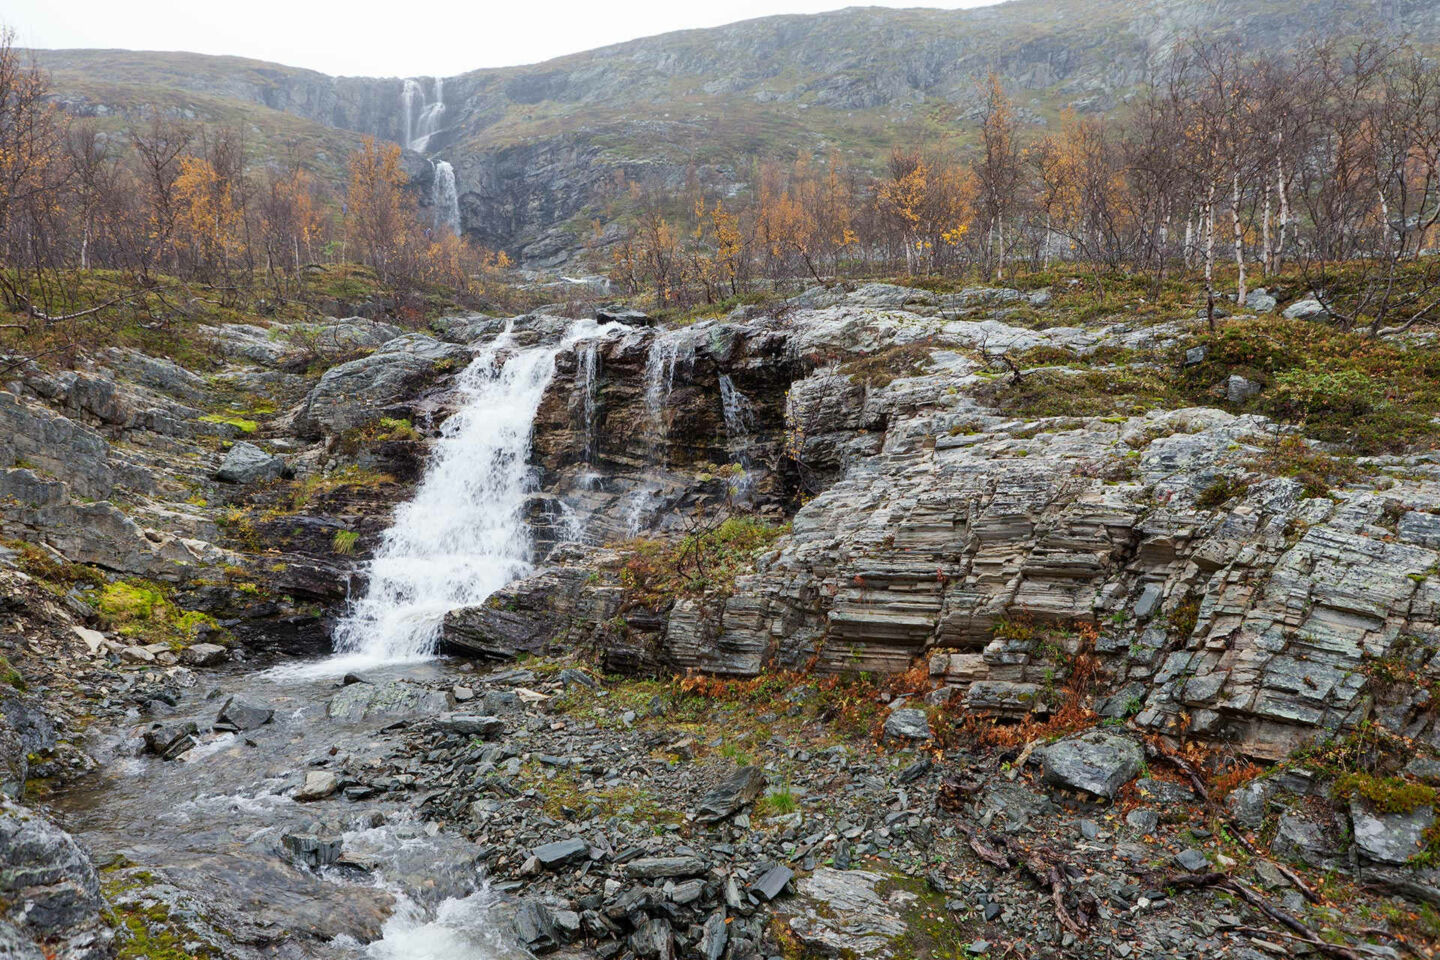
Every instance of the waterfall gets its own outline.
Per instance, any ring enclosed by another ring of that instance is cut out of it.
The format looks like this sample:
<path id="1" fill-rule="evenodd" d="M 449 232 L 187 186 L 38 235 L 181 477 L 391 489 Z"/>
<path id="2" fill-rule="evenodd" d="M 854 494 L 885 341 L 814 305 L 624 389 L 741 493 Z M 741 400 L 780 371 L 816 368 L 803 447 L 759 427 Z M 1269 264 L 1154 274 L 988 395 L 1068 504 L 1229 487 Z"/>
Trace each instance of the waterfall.
<path id="1" fill-rule="evenodd" d="M 726 436 L 726 448 L 742 471 L 736 485 L 736 493 L 741 498 L 747 497 L 754 482 L 752 477 L 753 463 L 749 458 L 755 427 L 755 409 L 751 406 L 749 397 L 745 396 L 726 372 L 720 375 L 720 408 L 724 413 L 724 432 Z"/>
<path id="2" fill-rule="evenodd" d="M 434 652 L 447 611 L 482 603 L 491 593 L 531 570 L 532 543 L 524 515 L 526 497 L 534 489 L 528 459 L 534 416 L 553 376 L 555 356 L 583 339 L 629 328 L 615 322 L 601 326 L 590 320 L 573 323 L 559 343 L 519 349 L 514 345 L 510 325 L 459 377 L 460 410 L 446 421 L 413 499 L 401 506 L 368 568 L 368 589 L 335 628 L 335 643 L 341 668 L 425 659 Z"/>
<path id="3" fill-rule="evenodd" d="M 692 362 L 694 354 L 694 344 L 687 340 L 682 346 L 681 335 L 666 335 L 658 332 L 652 341 L 647 354 L 645 400 L 647 415 L 653 429 L 652 452 L 660 465 L 664 465 L 664 446 L 668 438 L 668 426 L 665 415 L 665 409 L 672 391 L 676 368 L 682 363 Z"/>
<path id="4" fill-rule="evenodd" d="M 422 153 L 426 151 L 430 140 L 439 130 L 446 109 L 444 101 L 443 78 L 436 77 L 433 82 L 433 100 L 427 97 L 419 80 L 405 79 L 402 83 L 401 99 L 404 116 L 404 145 L 408 148 Z"/>
<path id="5" fill-rule="evenodd" d="M 446 109 L 443 98 L 443 78 L 436 78 L 434 82 L 434 100 L 427 102 L 421 111 L 415 132 L 414 140 L 410 144 L 411 148 L 419 152 L 425 152 L 433 135 L 440 130 L 440 124 Z"/>
<path id="6" fill-rule="evenodd" d="M 721 374 L 719 380 L 723 414 L 727 436 L 727 449 L 734 461 L 743 471 L 736 485 L 738 495 L 743 498 L 748 494 L 752 483 L 752 461 L 750 455 L 753 426 L 753 409 L 747 397 L 736 387 L 728 374 Z"/>
<path id="7" fill-rule="evenodd" d="M 404 145 L 408 147 L 412 146 L 414 139 L 414 129 L 416 117 L 416 104 L 417 98 L 422 104 L 424 99 L 423 91 L 418 83 L 412 79 L 405 79 L 402 83 L 401 97 L 403 117 Z"/>
<path id="8" fill-rule="evenodd" d="M 599 359 L 598 350 L 598 341 L 592 340 L 584 345 L 579 352 L 579 373 L 581 378 L 584 424 L 584 458 L 586 464 L 593 467 L 597 453 L 597 400 Z"/>
<path id="9" fill-rule="evenodd" d="M 434 180 L 432 191 L 432 199 L 434 211 L 434 226 L 437 231 L 443 228 L 457 235 L 460 233 L 461 221 L 456 181 L 452 165 L 440 159 L 433 162 Z"/>

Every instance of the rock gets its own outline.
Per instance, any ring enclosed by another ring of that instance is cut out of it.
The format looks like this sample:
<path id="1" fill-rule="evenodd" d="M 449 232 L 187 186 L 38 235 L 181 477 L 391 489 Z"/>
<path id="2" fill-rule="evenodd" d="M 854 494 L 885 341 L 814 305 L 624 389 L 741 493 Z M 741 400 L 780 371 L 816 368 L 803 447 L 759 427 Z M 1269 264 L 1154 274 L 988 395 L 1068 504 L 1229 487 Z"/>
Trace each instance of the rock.
<path id="1" fill-rule="evenodd" d="M 1102 730 L 1097 730 L 1060 740 L 1044 748 L 1042 760 L 1045 783 L 1084 791 L 1111 800 L 1118 790 L 1137 775 L 1144 762 L 1144 752 L 1136 742 L 1121 735 Z"/>
<path id="2" fill-rule="evenodd" d="M 504 733 L 506 726 L 504 721 L 498 717 L 478 715 L 443 714 L 436 718 L 437 725 L 443 729 L 456 734 L 490 740 L 496 739 Z"/>
<path id="3" fill-rule="evenodd" d="M 1194 848 L 1188 848 L 1173 857 L 1176 864 L 1188 872 L 1197 873 L 1209 869 L 1210 863 L 1202 851 Z"/>
<path id="4" fill-rule="evenodd" d="M 211 643 L 196 643 L 179 651 L 179 659 L 184 663 L 194 666 L 210 666 L 225 662 L 229 652 L 226 647 Z"/>
<path id="5" fill-rule="evenodd" d="M 1193 366 L 1204 362 L 1207 354 L 1207 348 L 1203 345 L 1193 347 L 1186 349 L 1184 361 L 1186 366 Z"/>
<path id="6" fill-rule="evenodd" d="M 703 926 L 700 939 L 697 948 L 700 960 L 719 960 L 723 954 L 728 941 L 728 931 L 724 912 L 717 910 L 708 917 Z"/>
<path id="7" fill-rule="evenodd" d="M 1364 857 L 1375 862 L 1400 865 L 1408 862 L 1426 847 L 1426 831 L 1434 821 L 1434 809 L 1429 806 L 1421 806 L 1412 811 L 1404 813 L 1380 813 L 1369 810 L 1362 801 L 1352 801 L 1350 809 L 1355 842 Z"/>
<path id="8" fill-rule="evenodd" d="M 553 914 L 549 907 L 536 901 L 526 900 L 519 905 L 512 917 L 511 924 L 518 941 L 526 949 L 536 955 L 550 952 L 561 946 Z"/>
<path id="9" fill-rule="evenodd" d="M 1242 376 L 1232 375 L 1227 378 L 1225 385 L 1226 400 L 1233 404 L 1241 404 L 1261 392 L 1261 385 Z"/>
<path id="10" fill-rule="evenodd" d="M 329 701 L 326 714 L 333 719 L 354 721 L 380 716 L 392 716 L 437 714 L 450 709 L 450 698 L 448 692 L 431 690 L 421 685 L 405 681 L 391 681 L 380 684 L 358 682 L 346 686 Z"/>
<path id="11" fill-rule="evenodd" d="M 155 662 L 155 654 L 145 647 L 132 645 L 123 648 L 120 652 L 121 657 L 132 662 L 141 663 L 151 663 Z"/>
<path id="12" fill-rule="evenodd" d="M 633 308 L 612 306 L 598 308 L 595 315 L 596 321 L 600 323 L 616 322 L 621 323 L 634 327 L 648 327 L 654 324 L 653 319 L 641 311 Z"/>
<path id="13" fill-rule="evenodd" d="M 1276 834 L 1271 843 L 1271 851 L 1280 858 L 1294 862 L 1303 862 L 1313 866 L 1328 867 L 1333 861 L 1333 852 L 1326 842 L 1324 830 L 1320 825 L 1296 815 L 1293 811 L 1288 811 L 1280 817 Z"/>
<path id="14" fill-rule="evenodd" d="M 750 892 L 767 902 L 775 899 L 783 892 L 794 876 L 794 872 L 787 867 L 777 864 L 768 870 L 750 886 Z"/>
<path id="15" fill-rule="evenodd" d="M 47 955 L 10 923 L 0 919 L 0 956 L 8 960 L 46 960 Z"/>
<path id="16" fill-rule="evenodd" d="M 295 427 L 301 438 L 314 439 L 327 434 L 334 435 L 363 426 L 385 415 L 387 410 L 411 397 L 445 365 L 461 366 L 470 358 L 467 348 L 442 342 L 420 333 L 409 333 L 389 341 L 368 356 L 331 367 L 307 397 L 295 419 Z"/>
<path id="17" fill-rule="evenodd" d="M 1232 818 L 1239 824 L 1252 830 L 1261 828 L 1267 817 L 1269 800 L 1276 790 L 1275 784 L 1269 780 L 1256 779 L 1242 785 L 1231 792 L 1227 797 L 1225 802 Z"/>
<path id="18" fill-rule="evenodd" d="M 1319 300 L 1312 298 L 1308 298 L 1297 301 L 1286 308 L 1282 314 L 1286 319 L 1315 320 L 1323 320 L 1329 317 L 1329 312 Z"/>
<path id="19" fill-rule="evenodd" d="M 629 938 L 630 946 L 636 956 L 645 960 L 673 960 L 675 955 L 672 929 L 669 922 L 661 918 L 650 918 L 642 923 Z"/>
<path id="20" fill-rule="evenodd" d="M 237 731 L 246 731 L 256 729 L 271 721 L 274 715 L 274 709 L 233 695 L 223 705 L 217 716 L 216 727 Z"/>
<path id="21" fill-rule="evenodd" d="M 338 777 L 333 773 L 328 771 L 311 771 L 306 774 L 303 785 L 293 795 L 293 799 L 300 802 L 308 802 L 323 799 L 334 793 L 338 787 L 339 783 Z"/>
<path id="22" fill-rule="evenodd" d="M 234 444 L 227 453 L 215 476 L 217 480 L 230 483 L 245 484 L 280 478 L 285 472 L 286 466 L 283 458 L 266 452 L 250 442 L 241 441 Z"/>
<path id="23" fill-rule="evenodd" d="M 891 712 L 884 722 L 884 734 L 887 739 L 894 739 L 920 741 L 931 739 L 932 735 L 927 716 L 923 710 L 915 708 L 901 708 Z"/>
<path id="24" fill-rule="evenodd" d="M 544 844 L 530 851 L 543 867 L 552 870 L 588 859 L 589 855 L 589 847 L 587 842 L 580 838 L 571 838 Z"/>
<path id="25" fill-rule="evenodd" d="M 50 942 L 71 935 L 81 928 L 98 924 L 101 902 L 98 876 L 87 854 L 77 841 L 39 813 L 0 798 L 0 911 L 32 937 Z M 62 949 L 55 955 L 74 956 L 88 955 Z M 5 943 L 4 929 L 0 927 L 0 946 Z M 0 948 L 0 956 L 8 956 Z"/>
<path id="26" fill-rule="evenodd" d="M 144 733 L 144 739 L 148 749 L 163 760 L 172 760 L 194 747 L 196 743 L 195 736 L 198 731 L 197 724 L 188 721 L 169 725 L 157 725 Z"/>
<path id="27" fill-rule="evenodd" d="M 313 834 L 287 833 L 282 836 L 282 844 L 293 860 L 303 865 L 314 869 L 335 863 L 341 858 L 342 844 L 339 838 L 322 838 Z"/>
<path id="28" fill-rule="evenodd" d="M 798 881 L 796 898 L 782 909 L 782 915 L 791 931 L 809 951 L 821 956 L 869 958 L 893 957 L 890 946 L 909 931 L 905 918 L 907 900 L 915 899 L 914 895 L 901 892 L 882 898 L 876 887 L 887 878 L 880 874 L 861 870 L 841 870 L 822 866 Z"/>
<path id="29" fill-rule="evenodd" d="M 708 870 L 707 864 L 698 857 L 657 857 L 638 859 L 625 864 L 623 868 L 624 875 L 631 878 L 646 879 L 677 878 L 699 876 Z"/>
<path id="30" fill-rule="evenodd" d="M 1153 834 L 1159 825 L 1159 816 L 1156 811 L 1146 808 L 1141 808 L 1130 811 L 1126 816 L 1126 824 L 1139 835 L 1143 836 Z"/>
<path id="31" fill-rule="evenodd" d="M 1244 304 L 1247 309 L 1256 313 L 1269 313 L 1274 311 L 1277 305 L 1277 299 L 1264 288 L 1257 288 L 1247 294 Z"/>
<path id="32" fill-rule="evenodd" d="M 696 818 L 702 822 L 717 822 L 731 816 L 758 798 L 766 785 L 766 779 L 757 767 L 747 766 L 738 769 L 732 774 L 702 797 L 696 809 Z"/>

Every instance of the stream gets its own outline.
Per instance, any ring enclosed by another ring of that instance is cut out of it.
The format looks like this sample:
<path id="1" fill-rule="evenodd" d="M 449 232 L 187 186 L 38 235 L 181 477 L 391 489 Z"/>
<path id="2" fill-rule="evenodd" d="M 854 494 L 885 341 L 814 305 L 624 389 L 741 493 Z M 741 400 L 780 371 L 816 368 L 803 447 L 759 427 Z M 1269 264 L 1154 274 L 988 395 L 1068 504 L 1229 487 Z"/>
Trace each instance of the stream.
<path id="1" fill-rule="evenodd" d="M 306 671 L 238 669 L 208 676 L 186 692 L 169 723 L 193 720 L 202 731 L 197 746 L 170 762 L 137 751 L 135 739 L 146 725 L 91 735 L 101 756 L 114 755 L 95 774 L 50 798 L 50 807 L 65 827 L 85 843 L 100 864 L 122 862 L 159 869 L 176 887 L 199 895 L 240 941 L 270 941 L 284 931 L 308 941 L 307 956 L 394 958 L 398 960 L 496 960 L 520 954 L 500 940 L 493 914 L 498 902 L 486 887 L 474 844 L 429 827 L 415 815 L 417 794 L 403 791 L 350 800 L 340 793 L 302 804 L 291 797 L 307 771 L 396 764 L 404 726 L 391 717 L 350 720 L 329 717 L 325 707 L 340 683 L 319 661 Z M 367 670 L 366 681 L 415 680 L 434 687 L 475 679 L 447 660 L 436 660 Z M 226 699 L 236 694 L 276 710 L 271 722 L 245 733 L 206 733 Z M 314 869 L 293 862 L 282 839 L 288 834 L 340 839 L 344 854 L 338 863 Z"/>
<path id="2" fill-rule="evenodd" d="M 282 941 L 302 950 L 298 956 L 408 960 L 501 960 L 525 953 L 502 940 L 504 903 L 484 884 L 480 848 L 423 820 L 426 787 L 405 770 L 415 768 L 404 741 L 408 720 L 446 708 L 449 689 L 476 678 L 470 667 L 434 657 L 445 612 L 478 603 L 531 568 L 531 540 L 523 509 L 534 484 L 528 462 L 535 413 L 552 378 L 556 355 L 587 337 L 606 337 L 629 328 L 585 319 L 544 343 L 520 346 L 509 324 L 457 378 L 458 412 L 445 422 L 412 500 L 400 506 L 366 569 L 367 588 L 335 626 L 336 657 L 259 669 L 254 665 L 201 673 L 162 719 L 166 729 L 191 721 L 199 731 L 196 744 L 169 761 L 145 751 L 142 737 L 153 721 L 134 716 L 128 729 L 91 730 L 88 751 L 101 762 L 98 772 L 50 798 L 61 824 L 88 845 L 98 863 L 155 869 L 171 889 L 169 913 L 193 915 L 232 940 L 262 948 Z M 427 697 L 423 704 L 393 701 L 333 715 L 326 707 L 355 670 L 372 686 L 345 693 Z M 242 733 L 214 731 L 218 715 L 232 695 L 274 712 L 272 720 Z M 310 772 L 344 771 L 339 791 L 305 802 L 294 799 Z"/>

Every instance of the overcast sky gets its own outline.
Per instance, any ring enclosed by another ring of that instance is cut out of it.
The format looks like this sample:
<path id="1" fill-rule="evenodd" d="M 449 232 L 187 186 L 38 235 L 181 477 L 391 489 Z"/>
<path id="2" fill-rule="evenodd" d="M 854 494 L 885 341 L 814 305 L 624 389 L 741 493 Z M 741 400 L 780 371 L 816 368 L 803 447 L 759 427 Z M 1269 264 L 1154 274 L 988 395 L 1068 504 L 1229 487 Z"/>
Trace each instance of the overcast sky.
<path id="1" fill-rule="evenodd" d="M 374 76 L 451 75 L 487 66 L 511 66 L 688 27 L 706 27 L 778 13 L 816 13 L 847 5 L 844 0 L 731 0 L 727 3 L 699 4 L 676 0 L 475 0 L 464 3 L 398 3 L 394 0 L 240 0 L 230 4 L 212 0 L 7 0 L 0 4 L 0 22 L 14 28 L 20 46 L 59 47 L 122 47 L 133 50 L 194 50 L 201 53 L 229 53 L 332 73 Z M 982 7 L 997 0 L 944 0 L 934 3 L 912 0 L 874 0 L 874 7 Z"/>
<path id="2" fill-rule="evenodd" d="M 528 63 L 626 40 L 680 29 L 710 26 L 779 13 L 812 13 L 847 5 L 844 0 L 740 0 L 704 5 L 675 0 L 475 0 L 462 3 L 398 3 L 393 0 L 102 0 L 6 0 L 0 7 L 0 21 L 16 30 L 18 45 L 51 48 L 91 47 L 186 51 L 239 55 L 346 75 L 451 75 L 478 68 Z M 997 0 L 873 0 L 873 5 L 900 7 L 932 6 L 951 9 L 989 5 Z"/>

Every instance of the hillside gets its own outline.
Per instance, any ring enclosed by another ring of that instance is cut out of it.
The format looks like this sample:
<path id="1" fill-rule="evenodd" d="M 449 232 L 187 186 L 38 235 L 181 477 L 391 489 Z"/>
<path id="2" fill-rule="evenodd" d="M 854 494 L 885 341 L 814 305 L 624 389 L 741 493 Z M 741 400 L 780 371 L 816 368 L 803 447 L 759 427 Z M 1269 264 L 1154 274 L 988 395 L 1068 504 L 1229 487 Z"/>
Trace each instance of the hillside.
<path id="1" fill-rule="evenodd" d="M 38 51 L 39 62 L 50 70 L 69 111 L 131 117 L 153 103 L 208 119 L 245 117 L 256 133 L 258 150 L 307 143 L 318 168 L 332 170 L 336 151 L 350 140 L 334 130 L 416 142 L 428 156 L 448 159 L 456 169 L 464 228 L 485 244 L 506 248 L 531 267 L 558 266 L 574 259 L 580 235 L 616 195 L 617 174 L 676 187 L 692 174 L 718 190 L 743 183 L 755 159 L 836 150 L 860 165 L 874 165 L 896 142 L 963 140 L 977 104 L 976 82 L 990 68 L 1000 72 L 1027 122 L 1045 125 L 1064 108 L 1111 111 L 1182 38 L 1232 38 L 1244 50 L 1291 49 L 1319 23 L 1341 36 L 1363 22 L 1428 45 L 1440 38 L 1440 8 L 1422 0 L 1015 0 L 998 6 L 960 11 L 855 8 L 818 15 L 773 17 L 646 38 L 532 65 L 477 71 L 443 79 L 417 78 L 407 111 L 404 79 L 345 78 L 239 58 L 119 51 Z M 421 143 L 427 107 L 435 130 Z"/>

